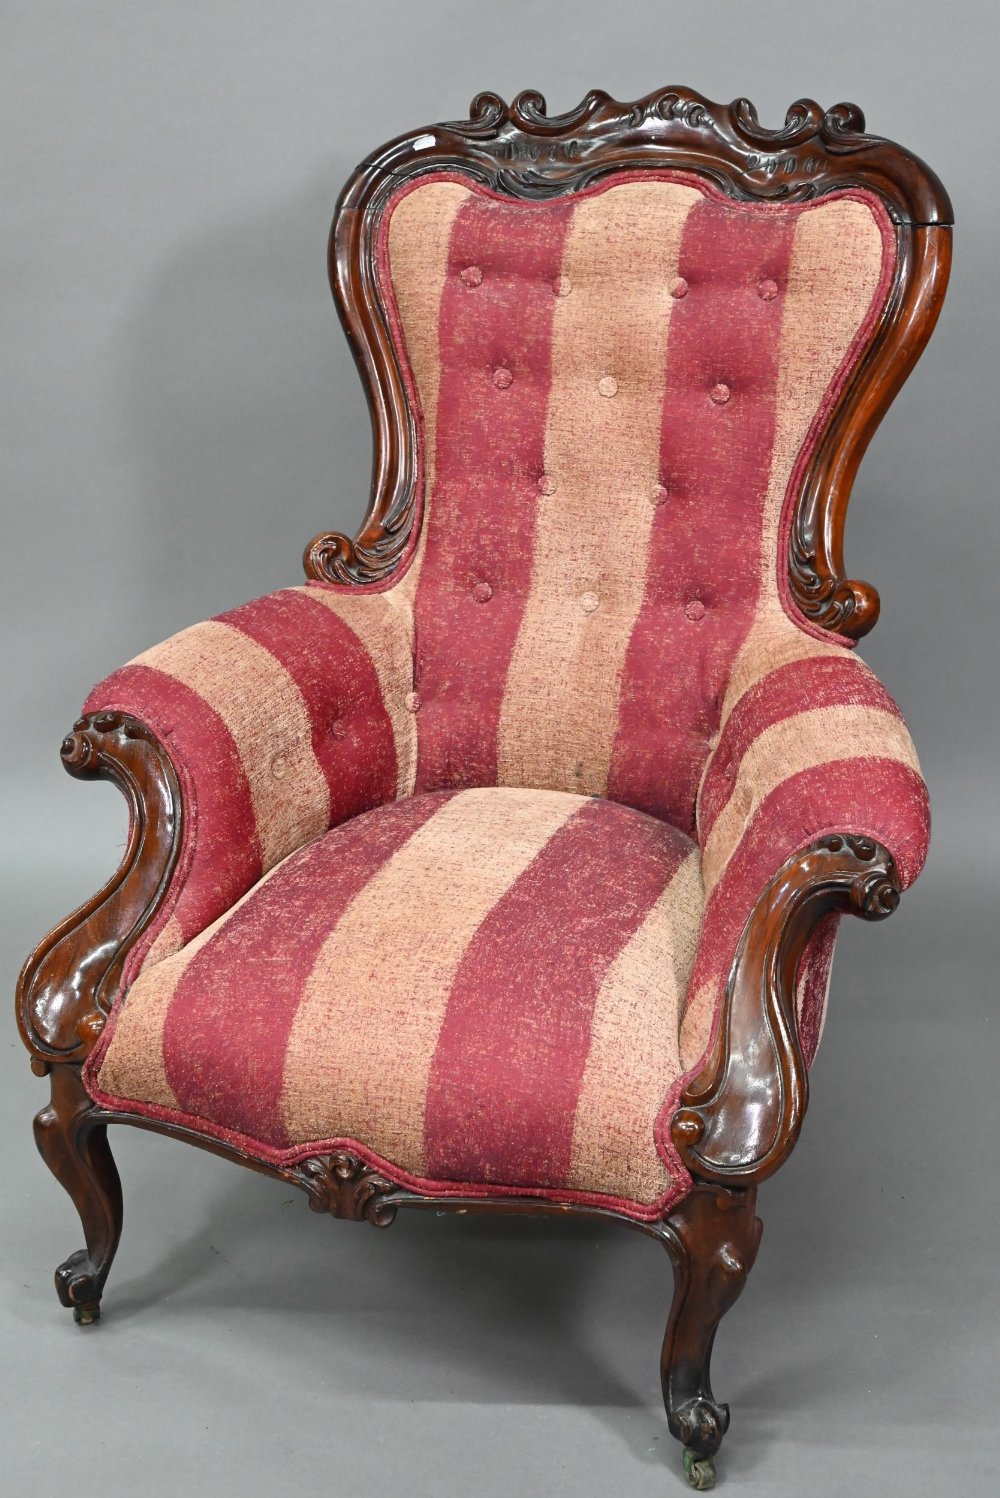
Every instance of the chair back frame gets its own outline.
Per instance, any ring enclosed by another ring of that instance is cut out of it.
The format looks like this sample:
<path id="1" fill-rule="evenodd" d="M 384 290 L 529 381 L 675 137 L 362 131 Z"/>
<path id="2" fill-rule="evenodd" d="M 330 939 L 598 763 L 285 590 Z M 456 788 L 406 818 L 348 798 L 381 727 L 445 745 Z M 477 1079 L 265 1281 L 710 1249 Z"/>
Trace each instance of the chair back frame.
<path id="1" fill-rule="evenodd" d="M 387 585 L 404 556 L 418 511 L 421 476 L 418 414 L 412 409 L 378 274 L 378 228 L 389 198 L 421 176 L 457 172 L 496 192 L 531 201 L 577 193 L 615 172 L 671 169 L 699 175 L 737 201 L 797 203 L 847 188 L 866 189 L 881 198 L 895 227 L 897 255 L 894 284 L 869 346 L 826 416 L 826 426 L 798 480 L 788 544 L 788 576 L 792 597 L 806 620 L 854 641 L 873 628 L 879 613 L 879 594 L 871 584 L 846 577 L 843 555 L 844 527 L 853 480 L 869 442 L 928 340 L 938 317 L 950 272 L 952 207 L 940 180 L 919 158 L 887 140 L 865 134 L 865 117 L 855 105 L 841 103 L 826 111 L 807 98 L 790 105 L 784 126 L 771 131 L 761 126 L 749 99 L 719 105 L 686 88 L 668 87 L 626 104 L 596 90 L 566 114 L 549 117 L 541 94 L 526 90 L 509 105 L 492 92 L 472 100 L 469 119 L 409 132 L 376 151 L 357 168 L 338 201 L 330 238 L 329 269 L 335 300 L 365 387 L 374 426 L 372 484 L 368 511 L 355 538 L 331 530 L 312 539 L 304 555 L 305 574 L 313 580 L 370 586 Z"/>

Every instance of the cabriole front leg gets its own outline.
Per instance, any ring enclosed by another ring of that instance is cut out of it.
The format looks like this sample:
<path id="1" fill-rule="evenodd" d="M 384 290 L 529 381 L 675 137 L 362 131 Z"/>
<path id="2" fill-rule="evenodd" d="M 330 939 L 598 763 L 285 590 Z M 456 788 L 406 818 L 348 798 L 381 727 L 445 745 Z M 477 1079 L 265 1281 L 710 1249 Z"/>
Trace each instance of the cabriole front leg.
<path id="1" fill-rule="evenodd" d="M 86 1247 L 70 1255 L 55 1271 L 55 1288 L 62 1304 L 73 1310 L 75 1322 L 89 1324 L 99 1320 L 101 1295 L 120 1240 L 123 1210 L 120 1180 L 107 1140 L 106 1125 L 94 1122 L 95 1108 L 84 1087 L 78 1066 L 62 1065 L 52 1069 L 52 1100 L 34 1119 L 35 1140 L 46 1164 L 74 1202 L 81 1220 Z"/>
<path id="2" fill-rule="evenodd" d="M 715 1481 L 714 1459 L 729 1426 L 729 1406 L 716 1400 L 711 1386 L 710 1363 L 716 1332 L 721 1319 L 740 1295 L 757 1253 L 763 1224 L 754 1214 L 756 1189 L 734 1190 L 698 1184 L 666 1221 L 666 1241 L 674 1268 L 674 1295 L 661 1355 L 661 1381 L 670 1432 L 683 1444 L 684 1470 L 691 1486 L 701 1491 L 712 1487 Z"/>
<path id="3" fill-rule="evenodd" d="M 74 1202 L 81 1218 L 86 1247 L 68 1258 L 55 1273 L 58 1296 L 82 1324 L 98 1320 L 102 1291 L 119 1241 L 122 1219 L 121 1184 L 106 1138 L 105 1115 L 93 1104 L 82 1081 L 82 1066 L 102 1032 L 122 982 L 126 958 L 162 906 L 176 866 L 182 831 L 182 812 L 178 778 L 167 752 L 148 727 L 120 712 L 103 712 L 81 719 L 61 746 L 63 764 L 74 777 L 111 780 L 124 793 L 130 809 L 130 832 L 122 864 L 104 887 L 44 938 L 28 958 L 19 977 L 15 1002 L 19 1027 L 36 1074 L 51 1078 L 51 1102 L 35 1117 L 35 1136 L 41 1155 Z"/>

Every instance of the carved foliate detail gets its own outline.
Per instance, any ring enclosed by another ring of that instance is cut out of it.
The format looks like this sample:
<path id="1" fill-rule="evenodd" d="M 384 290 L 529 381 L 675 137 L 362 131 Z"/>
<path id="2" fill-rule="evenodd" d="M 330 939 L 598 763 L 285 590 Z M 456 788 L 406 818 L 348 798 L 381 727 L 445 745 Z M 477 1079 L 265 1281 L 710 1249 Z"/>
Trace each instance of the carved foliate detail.
<path id="1" fill-rule="evenodd" d="M 304 566 L 307 576 L 318 580 L 344 584 L 373 584 L 381 582 L 395 570 L 412 529 L 413 509 L 411 501 L 397 516 L 388 518 L 384 529 L 370 543 L 362 537 L 353 539 L 340 532 L 323 533 L 312 540 L 304 553 Z"/>
<path id="2" fill-rule="evenodd" d="M 896 217 L 909 222 L 950 222 L 952 210 L 942 187 L 920 163 L 904 185 L 887 156 L 898 148 L 865 132 L 865 118 L 857 106 L 846 102 L 825 110 L 813 100 L 799 99 L 788 108 L 784 125 L 771 130 L 760 124 L 754 104 L 743 98 L 721 105 L 688 88 L 671 86 L 632 102 L 617 101 L 601 90 L 591 90 L 574 110 L 549 117 L 542 94 L 525 90 L 509 105 L 496 93 L 481 93 L 472 101 L 469 120 L 449 122 L 418 135 L 421 150 L 432 151 L 455 138 L 468 143 L 470 160 L 493 175 L 493 185 L 520 196 L 547 197 L 586 186 L 596 175 L 624 166 L 670 165 L 709 170 L 730 191 L 744 198 L 805 200 L 830 190 L 845 173 L 845 158 L 852 158 L 850 170 L 867 179 L 887 198 Z"/>
<path id="3" fill-rule="evenodd" d="M 397 1202 L 392 1199 L 399 1189 L 376 1170 L 345 1150 L 332 1155 L 307 1159 L 283 1174 L 307 1191 L 311 1210 L 354 1221 L 366 1221 L 377 1228 L 390 1226 L 396 1216 Z"/>
<path id="4" fill-rule="evenodd" d="M 789 549 L 789 575 L 793 595 L 798 608 L 809 621 L 846 638 L 859 639 L 870 631 L 878 621 L 881 604 L 878 590 L 867 582 L 835 576 L 827 569 L 816 545 L 803 533 L 801 523 L 793 527 Z"/>
<path id="5" fill-rule="evenodd" d="M 130 808 L 130 834 L 122 863 L 105 887 L 45 937 L 29 957 L 19 977 L 16 1000 L 18 1022 L 35 1070 L 44 1075 L 52 1063 L 83 1061 L 101 1033 L 120 982 L 125 959 L 160 907 L 176 865 L 181 833 L 181 804 L 178 780 L 165 749 L 145 725 L 121 712 L 101 712 L 80 719 L 60 746 L 65 769 L 75 777 L 111 780 L 125 796 Z"/>

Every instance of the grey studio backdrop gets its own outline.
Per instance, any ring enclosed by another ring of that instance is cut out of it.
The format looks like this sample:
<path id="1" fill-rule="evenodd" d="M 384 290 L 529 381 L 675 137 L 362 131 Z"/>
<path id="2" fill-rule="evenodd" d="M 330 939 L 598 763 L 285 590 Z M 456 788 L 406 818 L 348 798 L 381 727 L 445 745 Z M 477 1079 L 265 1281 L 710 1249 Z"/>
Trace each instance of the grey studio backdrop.
<path id="1" fill-rule="evenodd" d="M 464 114 L 473 92 L 538 87 L 562 111 L 595 85 L 630 99 L 666 82 L 688 82 L 717 100 L 749 93 L 770 126 L 799 95 L 860 102 L 872 127 L 925 155 L 951 189 L 959 222 L 952 289 L 938 333 L 863 464 L 848 525 L 848 566 L 881 588 L 884 619 L 862 650 L 904 707 L 932 790 L 936 832 L 927 872 L 886 926 L 845 923 L 805 1136 L 789 1166 L 761 1191 L 764 1245 L 744 1298 L 722 1326 L 715 1386 L 735 1407 L 720 1473 L 733 1494 L 993 1494 L 1000 1490 L 997 1425 L 997 789 L 997 217 L 994 68 L 1000 24 L 993 0 L 710 3 L 266 3 L 7 0 L 0 13 L 3 233 L 5 663 L 3 941 L 8 991 L 28 946 L 112 870 L 125 837 L 124 806 L 111 788 L 78 786 L 61 772 L 56 751 L 90 684 L 141 649 L 193 622 L 300 577 L 299 551 L 316 531 L 357 521 L 368 491 L 369 433 L 364 398 L 325 288 L 325 239 L 336 191 L 369 148 L 408 127 Z M 667 1258 L 644 1236 L 597 1226 L 407 1216 L 388 1235 L 316 1218 L 279 1186 L 172 1142 L 122 1129 L 114 1138 L 125 1185 L 126 1227 L 99 1329 L 82 1333 L 55 1303 L 50 1271 L 82 1239 L 74 1213 L 33 1152 L 29 1120 L 45 1098 L 8 1019 L 4 1027 L 0 1378 L 4 1490 L 19 1497 L 309 1493 L 633 1495 L 683 1491 L 657 1388 L 657 1357 L 670 1290 Z"/>

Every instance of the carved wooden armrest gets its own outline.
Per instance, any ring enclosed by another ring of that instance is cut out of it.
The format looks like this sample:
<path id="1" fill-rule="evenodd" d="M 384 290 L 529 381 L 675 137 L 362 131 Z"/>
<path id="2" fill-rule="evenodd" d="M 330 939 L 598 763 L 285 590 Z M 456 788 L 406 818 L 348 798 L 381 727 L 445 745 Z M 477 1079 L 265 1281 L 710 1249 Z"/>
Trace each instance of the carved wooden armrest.
<path id="1" fill-rule="evenodd" d="M 80 718 L 60 748 L 65 769 L 75 777 L 111 780 L 123 793 L 131 809 L 128 843 L 120 867 L 100 891 L 51 931 L 28 958 L 18 980 L 16 1006 L 21 1035 L 32 1056 L 32 1069 L 43 1076 L 55 1062 L 82 1062 L 99 1038 L 120 983 L 126 958 L 162 906 L 176 865 L 181 838 L 182 808 L 179 781 L 166 750 L 144 724 L 121 712 L 100 712 Z"/>
<path id="2" fill-rule="evenodd" d="M 808 1067 L 803 1053 L 796 1010 L 796 978 L 806 946 L 824 915 L 850 913 L 869 920 L 882 920 L 899 905 L 900 879 L 893 856 L 873 838 L 829 834 L 787 859 L 759 899 L 745 927 L 729 976 L 714 1046 L 700 1074 L 687 1086 L 671 1124 L 672 1139 L 685 1165 L 696 1178 L 736 1186 L 754 1186 L 780 1168 L 797 1141 L 808 1102 Z"/>

